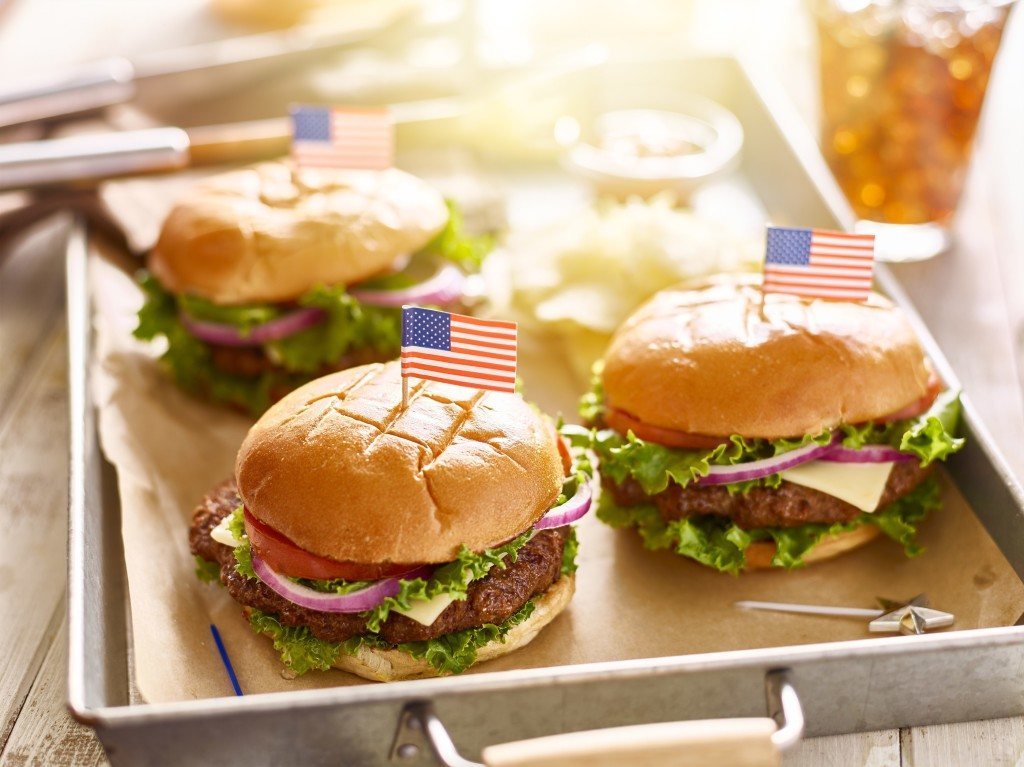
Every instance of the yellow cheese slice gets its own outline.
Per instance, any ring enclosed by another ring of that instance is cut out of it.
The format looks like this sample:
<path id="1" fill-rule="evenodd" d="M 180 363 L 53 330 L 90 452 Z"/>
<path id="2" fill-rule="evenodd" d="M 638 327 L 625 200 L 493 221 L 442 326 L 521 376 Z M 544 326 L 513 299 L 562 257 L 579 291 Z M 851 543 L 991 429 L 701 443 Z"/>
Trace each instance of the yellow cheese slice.
<path id="1" fill-rule="evenodd" d="M 392 608 L 397 612 L 425 626 L 430 626 L 447 607 L 456 600 L 450 594 L 443 594 L 426 601 L 415 602 L 406 610 L 398 608 Z"/>
<path id="2" fill-rule="evenodd" d="M 818 460 L 805 463 L 781 472 L 782 478 L 793 483 L 820 491 L 847 502 L 865 512 L 875 511 L 887 483 L 893 462 L 873 463 L 844 463 Z"/>

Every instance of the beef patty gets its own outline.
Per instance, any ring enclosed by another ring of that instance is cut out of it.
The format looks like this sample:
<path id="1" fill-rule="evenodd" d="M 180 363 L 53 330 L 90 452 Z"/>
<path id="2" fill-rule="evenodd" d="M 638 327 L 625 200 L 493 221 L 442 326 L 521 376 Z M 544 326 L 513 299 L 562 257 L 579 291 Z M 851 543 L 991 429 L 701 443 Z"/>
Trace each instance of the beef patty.
<path id="1" fill-rule="evenodd" d="M 424 640 L 489 623 L 499 624 L 512 616 L 534 596 L 543 592 L 560 577 L 566 530 L 560 529 L 539 531 L 518 553 L 516 561 L 503 569 L 493 568 L 487 576 L 470 584 L 467 599 L 450 604 L 430 626 L 425 626 L 405 616 L 392 612 L 382 626 L 378 637 L 391 644 Z M 357 614 L 325 613 L 298 606 L 281 597 L 259 580 L 246 578 L 235 571 L 233 548 L 216 542 L 209 536 L 212 530 L 241 504 L 234 481 L 229 479 L 212 491 L 195 510 L 189 536 L 191 551 L 205 560 L 220 563 L 220 580 L 234 599 L 242 605 L 273 614 L 283 626 L 306 626 L 317 638 L 331 642 L 341 642 L 357 635 L 367 633 L 364 619 Z"/>
<path id="2" fill-rule="evenodd" d="M 605 479 L 604 486 L 611 493 L 617 505 L 626 506 L 654 503 L 665 520 L 670 521 L 696 516 L 715 515 L 728 517 L 740 527 L 746 529 L 765 527 L 794 527 L 810 523 L 830 524 L 851 521 L 862 513 L 858 508 L 831 495 L 786 481 L 777 488 L 757 486 L 745 493 L 730 494 L 725 486 L 681 486 L 673 482 L 663 491 L 652 496 L 647 495 L 633 478 L 628 478 L 620 485 Z M 894 464 L 878 508 L 883 508 L 916 488 L 929 474 L 931 468 L 923 468 L 915 461 L 902 461 Z"/>

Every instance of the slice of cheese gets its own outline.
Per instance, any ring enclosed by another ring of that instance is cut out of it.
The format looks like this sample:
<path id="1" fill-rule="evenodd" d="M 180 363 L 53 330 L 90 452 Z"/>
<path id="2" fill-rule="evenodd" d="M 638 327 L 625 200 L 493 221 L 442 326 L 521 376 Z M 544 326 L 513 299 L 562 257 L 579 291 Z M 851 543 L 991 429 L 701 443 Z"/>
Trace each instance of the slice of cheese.
<path id="1" fill-rule="evenodd" d="M 873 463 L 844 463 L 818 460 L 805 463 L 781 472 L 781 476 L 784 480 L 820 491 L 847 502 L 865 512 L 872 512 L 876 510 L 893 466 L 893 462 Z"/>
<path id="2" fill-rule="evenodd" d="M 231 517 L 230 515 L 223 519 L 210 533 L 210 537 L 215 541 L 222 544 L 233 548 L 239 545 L 232 532 L 229 528 Z"/>
<path id="3" fill-rule="evenodd" d="M 392 608 L 397 612 L 409 618 L 426 626 L 432 625 L 443 611 L 456 600 L 450 594 L 442 594 L 426 601 L 414 602 L 409 609 Z"/>

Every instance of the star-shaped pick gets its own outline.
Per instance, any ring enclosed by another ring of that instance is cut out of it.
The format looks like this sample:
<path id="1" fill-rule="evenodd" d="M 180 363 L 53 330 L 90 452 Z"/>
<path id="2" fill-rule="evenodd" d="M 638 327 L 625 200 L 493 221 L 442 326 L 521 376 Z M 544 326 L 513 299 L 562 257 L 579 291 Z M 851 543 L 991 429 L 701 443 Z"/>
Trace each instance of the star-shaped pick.
<path id="1" fill-rule="evenodd" d="M 927 595 L 920 594 L 906 602 L 901 602 L 878 598 L 879 605 L 886 612 L 869 622 L 869 631 L 874 632 L 898 632 L 905 635 L 923 634 L 932 629 L 947 627 L 954 623 L 954 615 L 928 607 Z"/>

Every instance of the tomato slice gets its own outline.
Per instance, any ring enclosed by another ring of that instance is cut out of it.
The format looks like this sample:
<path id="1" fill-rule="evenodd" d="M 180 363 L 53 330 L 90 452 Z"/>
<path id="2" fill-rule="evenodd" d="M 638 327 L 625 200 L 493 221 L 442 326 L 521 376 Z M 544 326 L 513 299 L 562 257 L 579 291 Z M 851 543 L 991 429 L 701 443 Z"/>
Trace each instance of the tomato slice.
<path id="1" fill-rule="evenodd" d="M 608 405 L 604 417 L 605 424 L 623 434 L 632 431 L 638 438 L 670 447 L 689 449 L 711 449 L 728 442 L 728 438 L 694 434 L 644 423 L 625 411 Z M 912 418 L 927 412 L 943 388 L 942 382 L 932 370 L 929 377 L 925 394 L 915 402 L 883 418 L 876 419 L 874 423 L 887 423 Z"/>
<path id="2" fill-rule="evenodd" d="M 560 435 L 556 435 L 557 446 L 562 462 L 564 472 L 567 477 L 571 470 L 573 461 L 571 452 L 566 442 Z"/>
<path id="3" fill-rule="evenodd" d="M 376 580 L 402 574 L 416 568 L 417 564 L 367 564 L 335 560 L 308 552 L 274 529 L 254 517 L 248 510 L 244 509 L 245 528 L 251 544 L 261 558 L 276 572 L 292 577 L 320 580 L 342 579 L 350 581 Z"/>
<path id="4" fill-rule="evenodd" d="M 654 442 L 665 446 L 692 449 L 711 449 L 728 442 L 728 438 L 694 434 L 644 423 L 623 410 L 608 405 L 604 417 L 604 422 L 610 427 L 623 434 L 632 431 L 636 437 L 646 441 Z"/>
<path id="5" fill-rule="evenodd" d="M 929 377 L 925 394 L 915 402 L 881 419 L 877 419 L 875 423 L 886 423 L 913 418 L 927 412 L 943 388 L 942 382 L 932 370 Z"/>

